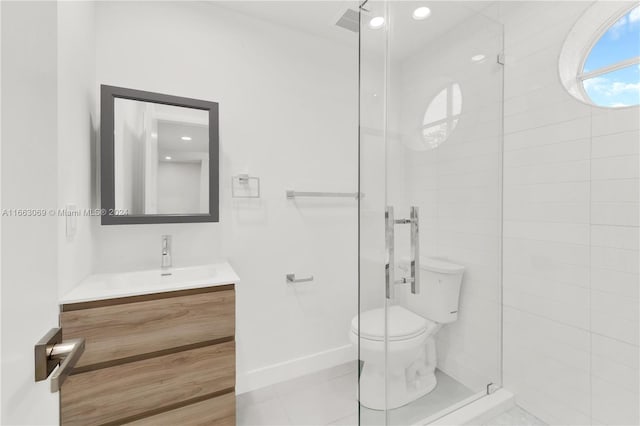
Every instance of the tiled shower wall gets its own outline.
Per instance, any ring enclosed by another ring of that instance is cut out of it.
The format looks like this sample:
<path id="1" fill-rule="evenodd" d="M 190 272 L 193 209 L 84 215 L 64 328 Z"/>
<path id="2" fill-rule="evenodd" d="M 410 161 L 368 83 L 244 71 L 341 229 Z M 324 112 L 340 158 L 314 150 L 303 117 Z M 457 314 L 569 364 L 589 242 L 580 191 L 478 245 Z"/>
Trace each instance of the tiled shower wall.
<path id="1" fill-rule="evenodd" d="M 599 424 L 636 425 L 640 423 L 638 411 L 639 387 L 638 381 L 639 229 L 639 179 L 640 112 L 638 108 L 606 109 L 588 106 L 569 96 L 559 81 L 557 59 L 567 33 L 590 2 L 510 2 L 501 4 L 505 26 L 506 67 L 505 72 L 504 205 L 504 386 L 515 392 L 518 404 L 550 424 L 577 425 Z"/>

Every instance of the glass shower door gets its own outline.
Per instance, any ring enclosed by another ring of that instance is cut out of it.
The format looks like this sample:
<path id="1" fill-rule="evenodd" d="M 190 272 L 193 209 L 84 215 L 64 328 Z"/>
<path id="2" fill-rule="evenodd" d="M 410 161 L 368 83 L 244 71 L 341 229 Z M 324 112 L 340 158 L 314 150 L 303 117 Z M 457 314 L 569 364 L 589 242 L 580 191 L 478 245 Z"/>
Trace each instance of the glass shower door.
<path id="1" fill-rule="evenodd" d="M 360 163 L 359 246 L 360 260 L 359 357 L 361 366 L 359 384 L 360 424 L 411 424 L 434 420 L 464 404 L 486 395 L 501 385 L 501 272 L 502 188 L 502 70 L 503 28 L 494 18 L 496 4 L 477 2 L 368 1 L 360 9 Z"/>

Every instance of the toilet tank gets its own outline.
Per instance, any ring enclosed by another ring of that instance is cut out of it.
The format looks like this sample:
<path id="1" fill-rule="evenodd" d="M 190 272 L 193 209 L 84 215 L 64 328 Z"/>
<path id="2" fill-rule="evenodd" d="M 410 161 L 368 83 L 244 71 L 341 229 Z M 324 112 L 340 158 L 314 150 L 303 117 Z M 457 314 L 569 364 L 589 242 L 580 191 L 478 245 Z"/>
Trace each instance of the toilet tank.
<path id="1" fill-rule="evenodd" d="M 456 321 L 458 314 L 460 289 L 464 270 L 463 266 L 443 260 L 428 258 L 423 258 L 420 262 L 420 292 L 416 294 L 409 293 L 406 298 L 409 309 L 435 322 L 444 324 Z"/>

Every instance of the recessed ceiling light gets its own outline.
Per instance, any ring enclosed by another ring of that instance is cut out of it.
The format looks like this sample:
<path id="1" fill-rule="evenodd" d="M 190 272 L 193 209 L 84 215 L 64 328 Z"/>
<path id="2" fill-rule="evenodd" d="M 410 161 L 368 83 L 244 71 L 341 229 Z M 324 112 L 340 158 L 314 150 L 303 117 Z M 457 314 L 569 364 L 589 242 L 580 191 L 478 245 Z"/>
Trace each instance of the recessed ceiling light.
<path id="1" fill-rule="evenodd" d="M 173 158 L 170 156 L 165 156 L 165 160 L 170 160 Z"/>
<path id="2" fill-rule="evenodd" d="M 191 141 L 192 139 L 191 137 L 187 136 L 183 136 L 180 138 L 184 141 Z"/>
<path id="3" fill-rule="evenodd" d="M 473 56 L 472 55 L 471 60 L 474 62 L 479 62 L 484 60 L 485 59 L 485 55 L 481 54 L 478 54 Z"/>
<path id="4" fill-rule="evenodd" d="M 414 11 L 412 15 L 414 20 L 423 20 L 427 18 L 431 15 L 431 10 L 427 7 L 419 7 L 414 10 Z"/>
<path id="5" fill-rule="evenodd" d="M 378 29 L 383 27 L 385 22 L 385 21 L 384 17 L 380 16 L 379 16 L 372 18 L 369 22 L 369 27 L 372 29 Z"/>
<path id="6" fill-rule="evenodd" d="M 157 133 L 153 132 L 152 134 L 151 132 L 151 137 L 153 138 L 157 138 L 158 134 L 157 136 Z"/>

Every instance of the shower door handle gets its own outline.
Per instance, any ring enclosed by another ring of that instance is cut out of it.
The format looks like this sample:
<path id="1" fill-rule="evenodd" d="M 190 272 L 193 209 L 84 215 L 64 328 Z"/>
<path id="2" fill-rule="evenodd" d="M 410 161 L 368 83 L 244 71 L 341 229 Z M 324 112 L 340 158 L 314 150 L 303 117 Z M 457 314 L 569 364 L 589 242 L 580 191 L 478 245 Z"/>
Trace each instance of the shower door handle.
<path id="1" fill-rule="evenodd" d="M 411 290 L 413 294 L 418 294 L 420 291 L 420 271 L 419 228 L 419 210 L 417 206 L 410 206 L 410 232 L 411 236 L 410 239 L 411 249 L 410 260 L 411 284 Z"/>
<path id="2" fill-rule="evenodd" d="M 385 272 L 386 298 L 389 299 L 393 299 L 395 294 L 394 287 L 395 289 L 395 279 L 394 275 L 395 263 L 395 252 L 394 247 L 395 229 L 394 210 L 392 206 L 387 206 L 385 212 L 385 245 L 386 249 Z"/>
<path id="3" fill-rule="evenodd" d="M 420 260 L 419 237 L 419 210 L 417 206 L 411 206 L 409 219 L 394 220 L 394 210 L 392 206 L 387 206 L 385 213 L 385 241 L 386 253 L 385 274 L 386 296 L 389 300 L 395 297 L 395 284 L 411 284 L 411 292 L 418 295 L 420 291 Z M 409 261 L 410 277 L 403 277 L 396 281 L 394 276 L 395 264 L 395 249 L 394 245 L 395 229 L 396 224 L 410 224 L 410 257 Z"/>

